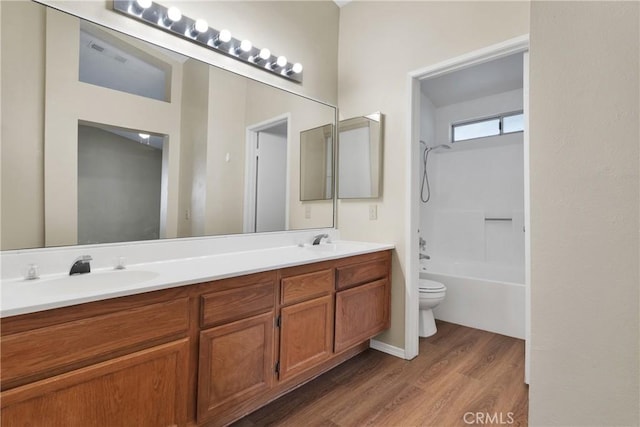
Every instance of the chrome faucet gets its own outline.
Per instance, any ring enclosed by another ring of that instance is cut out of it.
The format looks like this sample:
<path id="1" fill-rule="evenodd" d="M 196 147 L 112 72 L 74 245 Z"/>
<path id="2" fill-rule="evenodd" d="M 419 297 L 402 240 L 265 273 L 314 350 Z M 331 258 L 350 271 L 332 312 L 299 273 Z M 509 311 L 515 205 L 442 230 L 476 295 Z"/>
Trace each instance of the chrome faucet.
<path id="1" fill-rule="evenodd" d="M 323 238 L 329 239 L 329 235 L 327 234 L 320 234 L 315 236 L 314 236 L 313 240 L 312 245 L 319 245 L 321 242 Z"/>
<path id="2" fill-rule="evenodd" d="M 93 258 L 89 255 L 83 255 L 76 259 L 70 270 L 69 275 L 83 274 L 90 273 L 90 262 Z"/>
<path id="3" fill-rule="evenodd" d="M 426 260 L 430 260 L 430 256 L 422 253 L 419 253 L 419 260 L 425 259 Z"/>

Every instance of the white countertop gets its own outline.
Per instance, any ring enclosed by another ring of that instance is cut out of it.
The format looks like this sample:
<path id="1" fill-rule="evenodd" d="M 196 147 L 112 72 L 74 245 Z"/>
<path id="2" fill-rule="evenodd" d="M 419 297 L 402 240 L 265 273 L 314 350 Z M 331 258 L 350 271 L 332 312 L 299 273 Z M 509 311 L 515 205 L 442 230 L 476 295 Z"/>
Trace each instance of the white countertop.
<path id="1" fill-rule="evenodd" d="M 58 274 L 44 275 L 35 280 L 15 279 L 2 281 L 0 288 L 0 317 L 6 317 L 147 292 L 289 267 L 385 250 L 393 249 L 394 245 L 388 244 L 340 241 L 314 246 L 287 246 L 265 249 L 243 251 L 130 265 L 124 270 L 102 269 L 92 269 L 91 273 L 73 276 L 66 274 Z"/>

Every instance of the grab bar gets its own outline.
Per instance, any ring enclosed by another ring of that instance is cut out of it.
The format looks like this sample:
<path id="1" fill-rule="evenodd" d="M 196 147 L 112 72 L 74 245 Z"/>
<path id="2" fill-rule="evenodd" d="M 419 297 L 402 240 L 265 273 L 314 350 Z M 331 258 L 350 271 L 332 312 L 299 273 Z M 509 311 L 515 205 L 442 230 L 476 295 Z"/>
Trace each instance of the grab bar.
<path id="1" fill-rule="evenodd" d="M 514 218 L 502 217 L 485 217 L 484 220 L 487 221 L 512 221 L 513 219 Z"/>

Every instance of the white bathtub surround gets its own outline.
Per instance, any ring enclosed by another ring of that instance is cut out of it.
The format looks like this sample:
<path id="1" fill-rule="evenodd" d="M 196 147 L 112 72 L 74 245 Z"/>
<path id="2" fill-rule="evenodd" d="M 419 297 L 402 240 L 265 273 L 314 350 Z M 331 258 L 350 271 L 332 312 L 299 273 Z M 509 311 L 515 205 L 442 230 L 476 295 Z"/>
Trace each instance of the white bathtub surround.
<path id="1" fill-rule="evenodd" d="M 525 338 L 525 258 L 524 165 L 523 132 L 451 143 L 451 150 L 436 150 L 430 155 L 428 167 L 432 196 L 429 203 L 420 205 L 420 234 L 426 241 L 426 250 L 422 251 L 432 259 L 420 262 L 420 277 L 443 283 L 447 289 L 447 297 L 433 311 L 435 318 L 523 339 Z M 421 137 L 433 144 L 449 143 L 451 124 L 523 110 L 523 90 L 519 88 L 449 105 L 433 104 L 423 95 L 422 104 Z"/>
<path id="2" fill-rule="evenodd" d="M 483 263 L 462 263 L 440 262 L 434 259 L 421 262 L 421 270 L 420 277 L 443 283 L 447 289 L 447 298 L 433 310 L 435 318 L 450 322 L 497 333 L 521 339 L 525 338 L 525 288 L 522 270 L 507 267 L 489 266 Z"/>
<path id="3" fill-rule="evenodd" d="M 219 251 L 169 259 L 165 256 L 160 260 L 151 260 L 130 264 L 123 270 L 115 270 L 113 266 L 93 267 L 91 273 L 78 276 L 69 276 L 67 267 L 63 272 L 41 275 L 40 279 L 26 280 L 21 277 L 2 280 L 2 296 L 0 317 L 4 317 L 94 301 L 175 287 L 253 273 L 391 249 L 394 245 L 372 243 L 337 241 L 314 246 L 307 244 L 299 246 L 290 242 L 286 245 L 275 241 L 273 246 L 249 249 L 237 242 L 236 250 Z M 105 251 L 97 256 L 109 259 L 119 252 L 109 254 Z M 105 247 L 101 247 L 83 251 L 89 254 Z M 65 265 L 73 263 L 73 254 Z M 63 256 L 56 254 L 56 259 Z"/>
<path id="4" fill-rule="evenodd" d="M 523 132 L 452 143 L 452 149 L 435 151 L 430 155 L 428 167 L 432 193 L 430 203 L 420 205 L 420 230 L 427 243 L 427 254 L 434 259 L 450 258 L 458 262 L 488 263 L 489 271 L 496 265 L 521 268 L 524 273 L 524 167 Z M 450 105 L 432 106 L 426 96 L 422 98 L 423 111 L 421 136 L 435 144 L 449 143 L 450 124 L 522 110 L 523 106 L 523 89 L 516 89 Z"/>

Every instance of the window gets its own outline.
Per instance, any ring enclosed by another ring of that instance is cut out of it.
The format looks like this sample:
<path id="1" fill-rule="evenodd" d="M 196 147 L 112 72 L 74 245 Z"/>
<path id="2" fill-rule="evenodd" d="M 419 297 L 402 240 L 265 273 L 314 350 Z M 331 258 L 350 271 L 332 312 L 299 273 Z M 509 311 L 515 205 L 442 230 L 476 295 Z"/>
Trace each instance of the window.
<path id="1" fill-rule="evenodd" d="M 456 142 L 485 137 L 494 136 L 517 132 L 522 132 L 524 129 L 524 118 L 522 112 L 517 112 L 489 118 L 469 122 L 465 122 L 452 125 L 452 142 Z"/>

